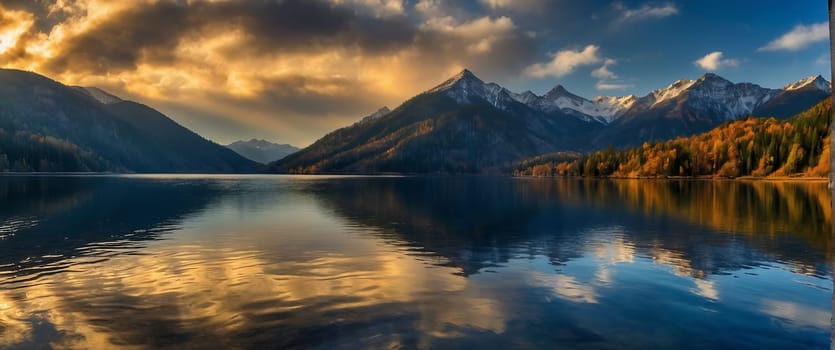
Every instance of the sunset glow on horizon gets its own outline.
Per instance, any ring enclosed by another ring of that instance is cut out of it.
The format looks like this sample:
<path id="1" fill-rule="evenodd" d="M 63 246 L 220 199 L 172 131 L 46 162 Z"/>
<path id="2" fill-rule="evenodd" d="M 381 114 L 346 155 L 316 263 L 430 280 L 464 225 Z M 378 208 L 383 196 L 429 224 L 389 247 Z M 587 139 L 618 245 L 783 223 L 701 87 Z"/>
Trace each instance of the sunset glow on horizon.
<path id="1" fill-rule="evenodd" d="M 96 86 L 116 95 L 150 105 L 207 138 L 222 143 L 257 137 L 304 147 L 334 129 L 351 124 L 385 105 L 393 109 L 405 100 L 440 83 L 465 67 L 481 78 L 521 92 L 530 89 L 541 95 L 558 83 L 581 96 L 645 94 L 680 78 L 692 79 L 710 70 L 736 82 L 748 81 L 774 89 L 812 74 L 829 76 L 828 33 L 821 38 L 819 24 L 826 21 L 825 4 L 816 2 L 739 4 L 710 1 L 697 3 L 618 1 L 567 2 L 559 1 L 328 0 L 324 1 L 141 0 L 133 1 L 94 0 L 14 1 L 0 3 L 0 60 L 2 67 L 30 70 L 69 85 Z"/>

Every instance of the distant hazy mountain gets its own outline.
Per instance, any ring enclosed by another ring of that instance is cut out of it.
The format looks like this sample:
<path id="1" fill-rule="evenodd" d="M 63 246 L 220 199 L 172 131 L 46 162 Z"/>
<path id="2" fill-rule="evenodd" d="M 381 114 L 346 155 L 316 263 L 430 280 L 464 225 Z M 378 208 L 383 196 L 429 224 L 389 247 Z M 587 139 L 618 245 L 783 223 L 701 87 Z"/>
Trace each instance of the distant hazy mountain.
<path id="1" fill-rule="evenodd" d="M 150 107 L 134 102 L 126 101 L 96 88 L 69 87 L 34 73 L 0 68 L 0 171 L 104 171 L 139 172 L 253 172 L 257 164 L 224 147 L 203 138 Z"/>
<path id="2" fill-rule="evenodd" d="M 254 138 L 248 141 L 237 141 L 225 146 L 247 158 L 260 163 L 265 164 L 281 159 L 299 150 L 299 148 L 288 144 L 278 144 L 269 142 L 265 140 L 257 139 Z"/>
<path id="3" fill-rule="evenodd" d="M 749 83 L 733 83 L 711 72 L 695 80 L 681 80 L 643 96 L 600 96 L 590 100 L 571 93 L 559 84 L 542 97 L 531 92 L 515 93 L 496 84 L 483 82 L 467 69 L 436 87 L 414 97 L 392 111 L 382 110 L 351 126 L 334 131 L 310 146 L 271 165 L 272 171 L 309 173 L 330 172 L 482 172 L 505 168 L 513 162 L 532 156 L 555 152 L 581 152 L 604 148 L 609 145 L 620 147 L 704 132 L 726 121 L 750 115 L 787 117 L 813 106 L 828 95 L 829 83 L 820 77 L 805 79 L 781 89 L 768 89 Z"/>
<path id="4" fill-rule="evenodd" d="M 604 126 L 599 123 L 591 123 L 559 110 L 546 112 L 535 109 L 517 100 L 512 93 L 496 84 L 483 82 L 469 71 L 465 70 L 443 83 L 409 100 L 387 114 L 337 130 L 325 136 L 310 146 L 270 165 L 271 170 L 282 172 L 316 173 L 321 172 L 419 172 L 472 173 L 488 171 L 510 167 L 515 160 L 560 150 L 587 150 L 586 136 Z"/>

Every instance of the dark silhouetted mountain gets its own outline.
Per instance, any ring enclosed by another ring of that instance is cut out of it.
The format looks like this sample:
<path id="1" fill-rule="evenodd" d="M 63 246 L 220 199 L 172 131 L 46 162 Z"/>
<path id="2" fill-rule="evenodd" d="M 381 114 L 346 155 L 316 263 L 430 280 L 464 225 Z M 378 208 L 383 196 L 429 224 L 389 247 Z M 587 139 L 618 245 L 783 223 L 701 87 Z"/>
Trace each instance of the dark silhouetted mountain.
<path id="1" fill-rule="evenodd" d="M 269 142 L 265 140 L 254 138 L 248 141 L 237 141 L 225 146 L 247 158 L 260 163 L 265 164 L 279 160 L 299 150 L 299 148 L 288 144 L 278 144 Z"/>
<path id="2" fill-rule="evenodd" d="M 224 147 L 203 138 L 150 107 L 134 102 L 126 101 L 96 88 L 69 87 L 34 73 L 0 68 L 0 171 L 106 171 L 131 172 L 253 172 L 257 164 Z"/>
<path id="3" fill-rule="evenodd" d="M 272 171 L 296 173 L 320 173 L 339 172 L 350 173 L 383 172 L 426 173 L 432 172 L 451 173 L 479 173 L 508 169 L 516 160 L 560 150 L 588 150 L 587 136 L 602 128 L 603 124 L 587 121 L 559 110 L 547 112 L 533 108 L 517 100 L 511 92 L 494 83 L 484 83 L 467 69 L 443 83 L 407 101 L 387 114 L 334 131 L 304 149 L 270 165 Z"/>
<path id="4" fill-rule="evenodd" d="M 359 122 L 359 123 L 363 123 L 371 121 L 379 118 L 389 113 L 390 113 L 390 109 L 386 106 L 383 106 L 375 112 L 369 115 L 362 118 Z"/>

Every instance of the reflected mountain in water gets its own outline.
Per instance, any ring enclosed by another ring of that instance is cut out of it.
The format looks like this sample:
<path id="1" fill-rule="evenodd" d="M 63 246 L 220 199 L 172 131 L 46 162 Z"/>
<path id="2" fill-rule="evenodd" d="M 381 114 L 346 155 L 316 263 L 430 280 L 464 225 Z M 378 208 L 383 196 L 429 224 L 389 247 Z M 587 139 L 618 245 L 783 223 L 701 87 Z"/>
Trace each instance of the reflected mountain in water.
<path id="1" fill-rule="evenodd" d="M 128 178 L 107 177 L 1 176 L 0 184 L 0 266 L 12 266 L 16 276 L 58 270 L 62 268 L 51 264 L 75 256 L 94 256 L 104 257 L 122 253 L 138 253 L 130 247 L 141 247 L 141 242 L 159 239 L 161 234 L 175 230 L 180 220 L 187 215 L 202 209 L 221 192 L 205 182 L 149 181 L 135 181 Z"/>
<path id="2" fill-rule="evenodd" d="M 825 274 L 830 268 L 824 263 L 831 258 L 829 195 L 825 183 L 746 182 L 732 181 L 679 181 L 526 179 L 462 177 L 461 178 L 353 179 L 318 184 L 309 189 L 341 215 L 360 224 L 380 228 L 380 236 L 415 250 L 435 253 L 462 269 L 462 274 L 467 275 L 516 256 L 528 254 L 547 254 L 556 265 L 578 256 L 584 250 L 579 245 L 588 240 L 586 228 L 615 230 L 644 255 L 663 260 L 671 256 L 698 275 L 722 273 L 755 265 L 768 254 L 815 274 Z M 758 248 L 753 251 L 739 244 Z"/>
<path id="3" fill-rule="evenodd" d="M 776 348 L 817 348 L 828 340 L 832 280 L 827 276 L 831 241 L 813 228 L 828 226 L 831 219 L 821 206 L 829 200 L 825 184 L 685 182 L 573 181 L 475 177 L 424 177 L 142 176 L 138 177 L 1 177 L 3 234 L 0 244 L 5 262 L 0 268 L 0 348 L 360 348 Z M 726 193 L 740 198 L 718 204 Z"/>

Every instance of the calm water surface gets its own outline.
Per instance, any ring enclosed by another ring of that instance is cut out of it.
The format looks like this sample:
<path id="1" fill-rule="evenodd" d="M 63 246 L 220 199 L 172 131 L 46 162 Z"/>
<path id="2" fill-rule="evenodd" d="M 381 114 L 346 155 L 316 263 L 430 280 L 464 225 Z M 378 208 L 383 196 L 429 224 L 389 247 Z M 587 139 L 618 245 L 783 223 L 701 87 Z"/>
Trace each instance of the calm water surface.
<path id="1" fill-rule="evenodd" d="M 468 177 L 407 178 L 389 177 L 191 176 L 112 176 L 44 177 L 0 176 L 0 348 L 481 348 L 655 348 L 808 349 L 829 347 L 832 305 L 830 196 L 825 183 L 743 183 L 739 182 L 556 180 Z"/>

